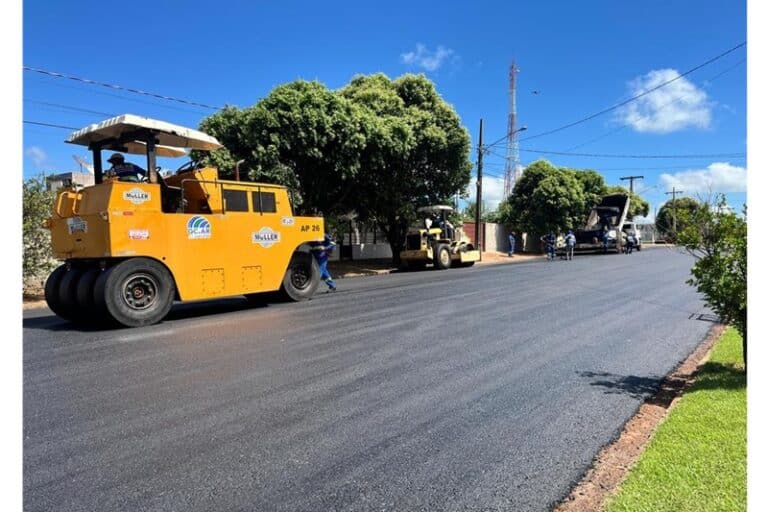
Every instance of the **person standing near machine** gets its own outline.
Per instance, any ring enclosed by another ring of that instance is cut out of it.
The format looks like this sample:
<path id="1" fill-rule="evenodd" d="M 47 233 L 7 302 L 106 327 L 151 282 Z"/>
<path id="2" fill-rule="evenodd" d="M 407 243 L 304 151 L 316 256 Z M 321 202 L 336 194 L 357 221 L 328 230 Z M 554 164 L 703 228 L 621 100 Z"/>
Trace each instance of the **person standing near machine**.
<path id="1" fill-rule="evenodd" d="M 566 260 L 572 260 L 576 243 L 576 238 L 572 230 L 569 230 L 565 238 Z"/>
<path id="2" fill-rule="evenodd" d="M 338 289 L 329 272 L 327 266 L 329 257 L 336 245 L 331 235 L 327 234 L 324 237 L 323 242 L 314 242 L 310 244 L 312 253 L 319 265 L 321 273 L 321 279 L 325 282 L 328 287 L 328 292 L 334 292 Z"/>
<path id="3" fill-rule="evenodd" d="M 541 237 L 541 241 L 545 244 L 545 249 L 548 261 L 554 261 L 555 257 L 555 250 L 556 238 L 553 232 L 551 230 L 549 233 Z"/>

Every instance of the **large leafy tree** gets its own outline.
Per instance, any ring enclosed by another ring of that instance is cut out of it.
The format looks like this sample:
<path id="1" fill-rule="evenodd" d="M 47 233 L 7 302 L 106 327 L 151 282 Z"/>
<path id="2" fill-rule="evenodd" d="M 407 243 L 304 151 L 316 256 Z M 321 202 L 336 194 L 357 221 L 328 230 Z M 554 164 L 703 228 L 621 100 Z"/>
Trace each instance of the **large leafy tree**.
<path id="1" fill-rule="evenodd" d="M 297 81 L 279 86 L 254 106 L 243 109 L 228 107 L 203 120 L 200 129 L 218 137 L 225 147 L 208 155 L 194 155 L 216 165 L 229 176 L 237 160 L 245 160 L 243 168 L 248 170 L 248 179 L 281 183 L 295 189 L 294 198 L 302 202 L 303 210 L 320 210 L 326 215 L 355 212 L 359 221 L 376 221 L 386 234 L 397 262 L 407 226 L 416 218 L 416 207 L 444 202 L 469 183 L 471 166 L 469 156 L 470 139 L 457 114 L 438 94 L 433 83 L 423 75 L 408 75 L 392 80 L 382 74 L 355 77 L 348 85 L 335 92 L 316 82 Z"/>
<path id="2" fill-rule="evenodd" d="M 356 194 L 358 201 L 354 206 L 362 220 L 376 220 L 386 236 L 397 264 L 408 225 L 417 217 L 416 210 L 419 206 L 451 202 L 449 198 L 469 184 L 471 164 L 469 160 L 470 139 L 457 114 L 438 94 L 433 83 L 423 75 L 408 74 L 393 80 L 380 73 L 367 76 L 358 76 L 340 91 L 341 95 L 360 107 L 371 130 L 367 145 L 361 156 L 361 170 L 358 176 Z"/>
<path id="3" fill-rule="evenodd" d="M 505 214 L 505 222 L 514 225 L 519 229 L 533 233 L 543 233 L 549 231 L 563 231 L 583 223 L 585 207 L 585 194 L 581 183 L 574 173 L 568 169 L 555 167 L 546 161 L 540 159 L 527 167 L 523 175 L 516 183 L 512 195 L 507 199 L 508 207 L 500 208 Z"/>
<path id="4" fill-rule="evenodd" d="M 687 197 L 683 197 L 673 201 L 669 200 L 661 207 L 656 216 L 655 226 L 658 232 L 664 234 L 671 240 L 676 240 L 676 234 L 686 229 L 689 225 L 690 219 L 694 217 L 701 203 L 692 198 Z"/>
<path id="5" fill-rule="evenodd" d="M 627 220 L 631 220 L 638 216 L 646 217 L 650 210 L 650 204 L 637 194 L 634 193 L 621 186 L 608 186 L 606 189 L 606 194 L 624 194 L 630 196 L 630 202 L 629 211 L 627 215 Z"/>
<path id="6" fill-rule="evenodd" d="M 603 196 L 608 195 L 608 188 L 605 183 L 603 176 L 596 171 L 588 169 L 583 170 L 577 169 L 567 169 L 573 173 L 581 185 L 584 195 L 584 209 L 582 213 L 583 219 L 586 219 L 593 207 L 599 203 Z"/>
<path id="7" fill-rule="evenodd" d="M 691 271 L 692 278 L 687 281 L 706 297 L 707 303 L 718 315 L 723 322 L 734 326 L 742 336 L 744 364 L 746 368 L 747 356 L 747 225 L 745 208 L 742 217 L 725 210 L 725 197 L 721 196 L 717 204 L 699 203 L 697 207 L 686 213 L 686 221 L 683 227 L 678 226 L 678 243 L 697 259 Z"/>
<path id="8" fill-rule="evenodd" d="M 236 161 L 242 159 L 249 179 L 284 184 L 298 191 L 293 197 L 302 201 L 304 210 L 319 210 L 327 214 L 345 212 L 355 186 L 355 179 L 360 167 L 360 156 L 367 146 L 371 133 L 368 120 L 352 102 L 319 83 L 300 80 L 277 87 L 255 105 L 241 110 L 230 106 L 203 120 L 199 128 L 217 137 L 225 147 L 210 154 L 207 159 L 229 174 Z"/>

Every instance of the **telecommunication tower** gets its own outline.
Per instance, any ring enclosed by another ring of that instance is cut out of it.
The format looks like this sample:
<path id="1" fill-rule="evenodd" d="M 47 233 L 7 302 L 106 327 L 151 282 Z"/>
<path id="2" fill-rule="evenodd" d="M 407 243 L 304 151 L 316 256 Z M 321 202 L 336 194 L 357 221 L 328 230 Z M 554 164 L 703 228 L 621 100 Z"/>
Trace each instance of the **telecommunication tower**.
<path id="1" fill-rule="evenodd" d="M 516 180 L 522 172 L 522 167 L 519 160 L 519 152 L 518 131 L 516 127 L 516 74 L 520 71 L 513 59 L 509 72 L 509 97 L 508 136 L 507 141 L 504 188 L 504 197 L 507 198 L 512 193 L 514 186 Z"/>

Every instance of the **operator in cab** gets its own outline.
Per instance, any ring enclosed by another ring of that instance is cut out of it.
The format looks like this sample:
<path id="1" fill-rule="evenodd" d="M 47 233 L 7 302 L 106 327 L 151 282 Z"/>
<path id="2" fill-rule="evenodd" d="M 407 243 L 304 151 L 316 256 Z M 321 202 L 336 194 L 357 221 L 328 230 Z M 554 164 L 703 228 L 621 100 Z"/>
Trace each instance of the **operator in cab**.
<path id="1" fill-rule="evenodd" d="M 126 163 L 123 155 L 119 153 L 113 153 L 107 161 L 112 164 L 112 167 L 106 171 L 105 175 L 109 178 L 117 177 L 118 181 L 139 182 L 145 181 L 146 177 L 146 171 L 140 167 L 132 163 L 128 162 Z"/>

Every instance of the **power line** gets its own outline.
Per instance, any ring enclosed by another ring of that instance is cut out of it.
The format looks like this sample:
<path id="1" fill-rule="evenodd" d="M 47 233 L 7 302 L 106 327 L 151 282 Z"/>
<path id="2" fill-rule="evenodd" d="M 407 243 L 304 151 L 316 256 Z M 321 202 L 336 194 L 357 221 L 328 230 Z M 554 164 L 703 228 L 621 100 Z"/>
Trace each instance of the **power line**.
<path id="1" fill-rule="evenodd" d="M 656 185 L 655 185 L 647 187 L 642 190 L 637 192 L 637 195 L 640 195 L 647 191 L 652 189 L 656 189 L 660 187 L 660 185 L 658 184 Z"/>
<path id="2" fill-rule="evenodd" d="M 30 103 L 48 106 L 74 111 L 92 114 L 102 116 L 113 117 L 117 114 L 110 113 L 106 113 L 87 109 L 55 103 L 47 102 L 36 100 L 29 99 L 25 98 L 24 101 Z"/>
<path id="3" fill-rule="evenodd" d="M 520 151 L 529 152 L 540 154 L 547 154 L 573 156 L 611 158 L 655 159 L 674 159 L 689 158 L 693 159 L 722 158 L 738 158 L 746 155 L 742 153 L 700 154 L 661 155 L 638 155 L 616 154 L 577 153 L 529 149 L 520 149 Z"/>
<path id="4" fill-rule="evenodd" d="M 635 96 L 608 108 L 571 123 L 552 130 L 521 139 L 521 142 L 532 139 L 555 133 L 590 120 L 603 114 L 607 113 L 636 100 L 644 96 L 694 72 L 699 69 L 714 62 L 740 48 L 746 46 L 746 41 L 736 46 L 681 74 Z"/>
<path id="5" fill-rule="evenodd" d="M 685 165 L 683 166 L 672 166 L 650 167 L 635 167 L 613 168 L 605 168 L 601 170 L 605 171 L 642 171 L 657 170 L 680 169 L 691 169 L 691 165 Z M 737 159 L 741 159 L 746 158 L 743 156 L 741 157 L 731 157 Z"/>
<path id="6" fill-rule="evenodd" d="M 159 94 L 113 84 L 107 83 L 55 72 L 42 69 L 23 66 L 24 70 L 43 74 L 59 78 L 63 78 L 93 85 L 97 85 L 111 89 L 122 90 L 134 93 L 148 96 L 170 101 L 207 108 L 213 110 L 219 110 L 223 108 L 219 106 L 212 106 L 197 102 Z"/>
<path id="7" fill-rule="evenodd" d="M 643 92 L 624 101 L 575 121 L 551 130 L 523 138 L 519 141 L 522 142 L 558 132 L 585 122 L 612 111 L 636 100 L 644 96 L 694 72 L 718 60 L 742 47 L 746 46 L 746 41 L 696 66 L 657 86 Z M 503 141 L 509 137 L 509 134 L 506 135 L 488 146 L 493 146 Z"/>
<path id="8" fill-rule="evenodd" d="M 587 141 L 565 149 L 564 151 L 571 151 L 592 143 L 619 132 L 632 125 L 630 123 L 626 123 L 621 126 L 604 133 L 601 135 Z M 724 70 L 710 78 L 704 80 L 711 82 L 736 68 L 747 61 L 743 59 L 732 66 Z M 656 111 L 662 110 L 680 101 L 690 95 L 682 95 L 663 105 L 657 108 Z"/>
<path id="9" fill-rule="evenodd" d="M 59 125 L 40 122 L 23 120 L 23 123 L 41 126 L 57 128 L 71 130 L 76 131 L 74 130 L 78 130 L 77 128 Z"/>
<path id="10" fill-rule="evenodd" d="M 159 108 L 169 109 L 184 112 L 191 112 L 202 115 L 208 115 L 208 113 L 197 109 L 172 105 L 168 105 L 119 94 L 115 94 L 103 91 L 89 91 L 89 94 L 95 94 L 117 98 L 126 101 L 148 105 Z M 80 87 L 51 82 L 41 77 L 38 81 L 47 85 L 79 91 L 84 91 Z"/>

